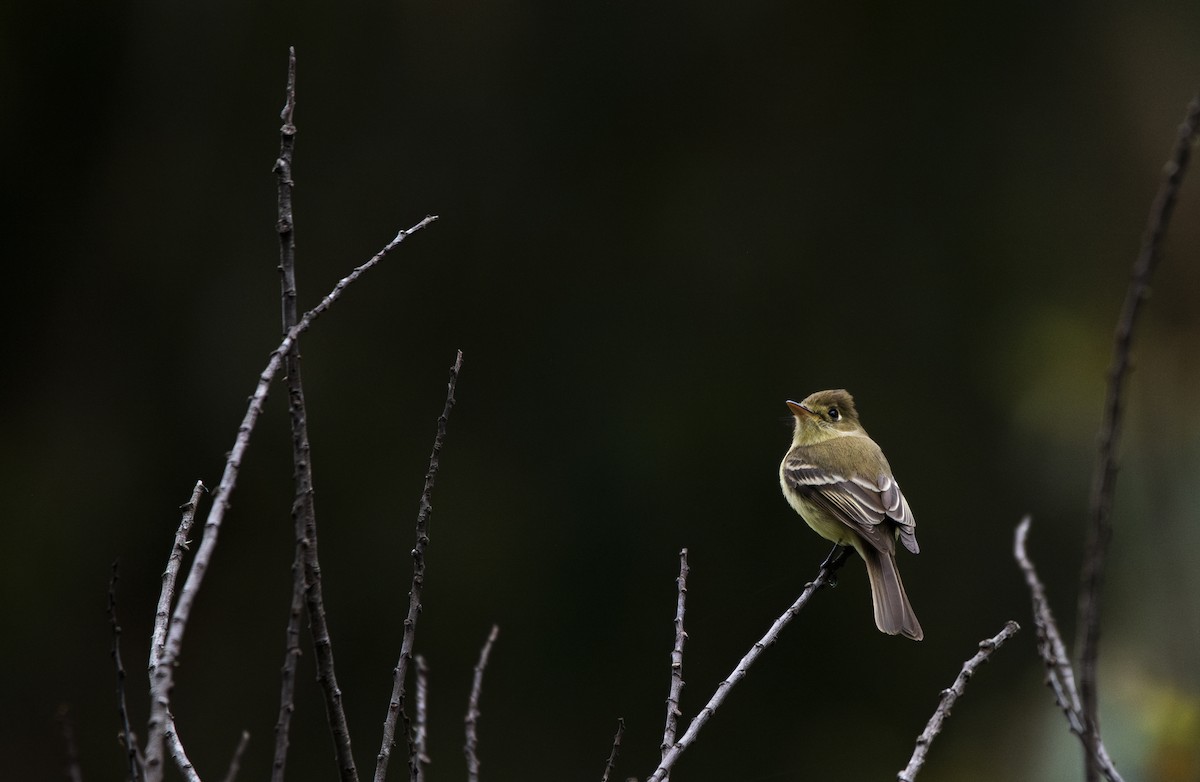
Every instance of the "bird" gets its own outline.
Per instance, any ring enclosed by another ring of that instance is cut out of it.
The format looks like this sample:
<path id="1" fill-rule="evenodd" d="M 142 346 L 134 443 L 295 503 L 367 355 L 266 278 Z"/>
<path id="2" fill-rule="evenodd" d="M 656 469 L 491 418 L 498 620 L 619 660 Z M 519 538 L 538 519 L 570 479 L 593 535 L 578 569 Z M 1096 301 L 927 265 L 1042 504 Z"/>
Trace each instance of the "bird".
<path id="1" fill-rule="evenodd" d="M 875 623 L 880 631 L 921 641 L 924 634 L 909 601 L 896 564 L 897 541 L 913 554 L 920 553 L 915 534 L 916 521 L 883 453 L 863 428 L 852 396 L 844 388 L 815 392 L 800 402 L 786 401 L 795 419 L 792 442 L 779 467 L 780 486 L 787 501 L 814 531 L 837 546 L 851 546 L 865 562 L 872 593 Z"/>

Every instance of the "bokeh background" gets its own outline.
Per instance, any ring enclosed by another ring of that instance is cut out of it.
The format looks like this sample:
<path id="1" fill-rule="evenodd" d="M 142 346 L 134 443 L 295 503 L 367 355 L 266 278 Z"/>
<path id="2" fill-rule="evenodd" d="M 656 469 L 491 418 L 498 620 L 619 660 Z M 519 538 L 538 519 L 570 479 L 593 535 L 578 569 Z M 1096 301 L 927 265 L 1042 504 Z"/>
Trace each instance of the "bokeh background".
<path id="1" fill-rule="evenodd" d="M 1182 2 L 1040 3 L 570 3 L 516 2 L 7 4 L 0 12 L 5 294 L 0 313 L 0 513 L 3 523 L 0 762 L 4 779 L 62 779 L 67 760 L 59 719 L 66 713 L 88 782 L 122 777 L 105 601 L 111 563 L 120 560 L 119 606 L 133 720 L 144 734 L 146 647 L 159 580 L 182 503 L 198 478 L 214 486 L 256 377 L 279 338 L 274 163 L 288 45 L 299 54 L 296 221 L 302 307 L 427 212 L 442 216 L 348 292 L 303 340 L 327 607 L 360 770 L 373 768 L 405 611 L 416 504 L 454 350 L 466 356 L 437 489 L 418 647 L 431 666 L 431 780 L 463 779 L 462 724 L 474 660 L 493 621 L 502 629 L 485 679 L 479 749 L 485 779 L 599 779 L 618 716 L 627 722 L 616 778 L 643 777 L 655 767 L 668 679 L 679 548 L 691 550 L 683 711 L 690 716 L 816 570 L 827 549 L 780 498 L 775 470 L 790 438 L 784 400 L 833 386 L 855 392 L 866 427 L 886 450 L 918 517 L 922 554 L 899 562 L 927 639 L 915 644 L 874 631 L 865 574 L 853 561 L 835 591 L 820 594 L 730 697 L 675 773 L 682 780 L 893 779 L 939 697 L 976 645 L 1013 617 L 1026 627 L 974 681 L 931 753 L 922 780 L 1079 779 L 1080 751 L 1042 683 L 1025 587 L 1010 555 L 1014 526 L 1032 512 L 1031 550 L 1071 640 L 1087 499 L 1113 327 L 1153 195 L 1187 101 L 1200 82 L 1200 5 Z M 1134 352 L 1104 616 L 1101 681 L 1106 739 L 1128 781 L 1200 779 L 1200 502 L 1200 359 L 1200 184 L 1187 180 Z M 240 780 L 268 774 L 290 580 L 290 450 L 278 389 L 255 438 L 187 637 L 173 706 L 181 732 L 204 778 L 219 778 L 243 728 L 253 734 Z M 290 778 L 331 779 L 335 770 L 309 654 L 303 659 Z"/>

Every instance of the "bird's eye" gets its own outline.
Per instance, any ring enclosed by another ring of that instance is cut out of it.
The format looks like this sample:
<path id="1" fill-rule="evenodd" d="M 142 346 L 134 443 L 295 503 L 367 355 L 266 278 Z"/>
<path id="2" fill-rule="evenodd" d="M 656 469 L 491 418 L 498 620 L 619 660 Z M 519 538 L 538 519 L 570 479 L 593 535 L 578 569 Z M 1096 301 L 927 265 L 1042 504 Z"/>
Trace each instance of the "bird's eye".
<path id="1" fill-rule="evenodd" d="M 828 411 L 828 416 L 831 421 L 838 421 L 840 418 L 840 413 L 837 407 L 830 407 Z"/>

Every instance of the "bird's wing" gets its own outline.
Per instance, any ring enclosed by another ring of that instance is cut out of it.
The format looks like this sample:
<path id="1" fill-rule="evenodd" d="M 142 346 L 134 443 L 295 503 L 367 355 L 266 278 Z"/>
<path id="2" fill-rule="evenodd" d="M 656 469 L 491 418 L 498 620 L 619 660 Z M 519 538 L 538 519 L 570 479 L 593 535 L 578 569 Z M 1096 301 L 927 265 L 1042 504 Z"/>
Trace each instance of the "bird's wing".
<path id="1" fill-rule="evenodd" d="M 915 521 L 897 483 L 888 475 L 884 474 L 874 481 L 858 476 L 847 476 L 831 470 L 819 467 L 801 455 L 793 455 L 787 459 L 784 469 L 785 478 L 793 488 L 859 533 L 876 548 L 882 551 L 894 551 L 893 529 L 885 520 L 893 522 L 903 545 L 915 554 L 918 550 L 915 537 Z"/>
<path id="2" fill-rule="evenodd" d="M 897 526 L 900 542 L 912 553 L 919 553 L 919 548 L 915 536 L 915 519 L 903 494 L 897 482 L 889 475 L 881 475 L 877 483 L 877 489 L 886 514 Z"/>

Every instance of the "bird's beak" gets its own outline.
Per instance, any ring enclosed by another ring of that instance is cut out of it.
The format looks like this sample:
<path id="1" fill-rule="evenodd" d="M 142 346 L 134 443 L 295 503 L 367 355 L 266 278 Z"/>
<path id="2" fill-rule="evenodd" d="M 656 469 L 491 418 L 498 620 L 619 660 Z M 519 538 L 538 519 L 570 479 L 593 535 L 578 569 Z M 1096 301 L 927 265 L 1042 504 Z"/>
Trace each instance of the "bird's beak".
<path id="1" fill-rule="evenodd" d="M 799 417 L 803 415 L 805 417 L 815 417 L 815 414 L 810 410 L 801 404 L 791 400 L 787 400 L 786 403 L 795 416 Z"/>

